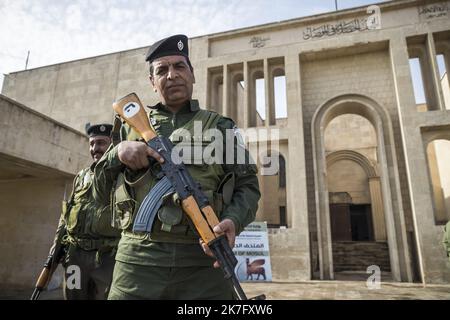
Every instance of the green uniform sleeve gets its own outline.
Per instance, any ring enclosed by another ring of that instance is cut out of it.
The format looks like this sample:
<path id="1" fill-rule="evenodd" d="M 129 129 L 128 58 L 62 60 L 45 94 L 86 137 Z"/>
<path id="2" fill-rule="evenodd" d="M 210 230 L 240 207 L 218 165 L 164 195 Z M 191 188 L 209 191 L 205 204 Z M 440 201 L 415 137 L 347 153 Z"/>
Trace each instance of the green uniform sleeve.
<path id="1" fill-rule="evenodd" d="M 58 245 L 61 245 L 62 237 L 65 232 L 66 225 L 65 220 L 65 214 L 66 214 L 65 210 L 67 210 L 67 203 L 64 202 L 63 209 L 60 216 L 57 228 L 55 234 L 52 247 L 50 249 L 50 253 L 52 253 Z M 82 171 L 78 172 L 73 181 L 71 193 L 69 197 L 69 199 L 65 199 L 63 200 L 68 201 L 70 202 L 77 186 L 80 182 L 80 179 L 82 179 L 82 175 L 84 171 L 85 170 L 80 170 Z"/>
<path id="2" fill-rule="evenodd" d="M 227 137 L 226 131 L 231 129 L 233 140 L 228 143 L 233 143 L 234 151 L 234 164 L 226 163 L 226 154 L 224 154 L 224 161 L 223 168 L 226 173 L 231 172 L 235 173 L 235 185 L 233 195 L 231 202 L 225 209 L 221 216 L 222 220 L 226 218 L 230 219 L 235 223 L 237 235 L 250 223 L 254 221 L 258 207 L 258 202 L 261 196 L 257 176 L 257 167 L 251 159 L 251 155 L 245 147 L 242 138 L 237 130 L 235 124 L 231 119 L 223 117 L 219 121 L 217 125 L 218 129 L 222 132 L 224 139 L 224 143 L 226 143 Z M 238 165 L 237 158 L 240 153 L 245 154 L 245 163 Z M 227 150 L 225 144 L 223 150 Z M 232 136 L 229 133 L 228 137 Z"/>
<path id="3" fill-rule="evenodd" d="M 444 247 L 447 257 L 449 257 L 450 259 L 450 222 L 449 220 L 444 228 L 444 232 L 443 243 Z"/>
<path id="4" fill-rule="evenodd" d="M 95 166 L 94 170 L 93 187 L 93 194 L 94 200 L 98 203 L 102 205 L 109 205 L 110 199 L 110 192 L 113 186 L 113 184 L 121 170 L 123 169 L 123 165 L 120 161 L 118 157 L 118 147 L 111 144 L 107 151 L 104 155 L 98 162 Z"/>
<path id="5" fill-rule="evenodd" d="M 121 163 L 118 157 L 118 145 L 114 146 L 112 143 L 106 152 L 96 165 L 94 169 L 93 190 L 93 196 L 95 201 L 103 205 L 109 205 L 110 197 L 110 193 L 119 173 L 125 169 L 125 165 Z M 126 124 L 123 124 L 120 129 L 120 141 L 137 141 L 141 138 L 139 134 Z M 133 174 L 141 174 L 140 172 L 136 173 L 130 173 Z"/>

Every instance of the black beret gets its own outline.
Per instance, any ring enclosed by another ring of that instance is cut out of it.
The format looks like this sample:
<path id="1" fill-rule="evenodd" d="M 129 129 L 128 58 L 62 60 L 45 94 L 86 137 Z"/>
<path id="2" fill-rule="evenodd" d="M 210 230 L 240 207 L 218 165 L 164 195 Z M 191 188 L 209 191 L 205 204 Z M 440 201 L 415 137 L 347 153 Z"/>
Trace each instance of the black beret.
<path id="1" fill-rule="evenodd" d="M 147 53 L 145 61 L 151 62 L 156 59 L 164 56 L 175 55 L 180 55 L 189 58 L 188 39 L 186 35 L 179 34 L 177 35 L 171 36 L 158 41 L 153 44 L 149 49 Z"/>
<path id="2" fill-rule="evenodd" d="M 85 128 L 86 130 L 86 132 L 89 137 L 100 136 L 110 136 L 113 126 L 110 124 L 104 124 L 90 125 L 90 123 L 87 123 Z"/>

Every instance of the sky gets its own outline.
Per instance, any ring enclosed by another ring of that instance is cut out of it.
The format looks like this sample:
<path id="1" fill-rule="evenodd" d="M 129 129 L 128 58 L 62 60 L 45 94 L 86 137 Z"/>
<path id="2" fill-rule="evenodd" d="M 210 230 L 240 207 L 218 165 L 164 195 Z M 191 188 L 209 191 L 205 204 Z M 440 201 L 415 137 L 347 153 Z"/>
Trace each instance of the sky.
<path id="1" fill-rule="evenodd" d="M 328 12 L 335 10 L 335 0 L 227 0 L 85 0 L 0 0 L 0 89 L 3 82 L 3 74 L 24 70 L 29 50 L 28 69 L 109 53 L 148 46 L 157 40 L 172 34 L 183 33 L 191 37 L 230 30 Z M 383 2 L 382 0 L 338 0 L 338 8 L 343 9 Z"/>

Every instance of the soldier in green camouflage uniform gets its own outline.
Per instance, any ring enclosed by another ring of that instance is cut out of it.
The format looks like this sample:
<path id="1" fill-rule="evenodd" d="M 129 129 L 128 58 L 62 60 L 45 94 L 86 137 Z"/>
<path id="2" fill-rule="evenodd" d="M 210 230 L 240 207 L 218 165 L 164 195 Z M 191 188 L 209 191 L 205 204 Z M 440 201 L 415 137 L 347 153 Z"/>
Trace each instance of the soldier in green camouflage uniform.
<path id="1" fill-rule="evenodd" d="M 169 193 L 163 197 L 163 201 L 150 233 L 132 231 L 133 222 L 142 201 L 158 180 L 149 163 L 148 156 L 161 162 L 161 157 L 144 143 L 138 141 L 140 136 L 125 124 L 121 130 L 122 142 L 109 150 L 95 168 L 94 187 L 96 200 L 103 203 L 112 202 L 114 223 L 123 230 L 118 249 L 109 299 L 233 299 L 232 289 L 206 245 L 199 242 L 199 237 L 176 201 L 176 194 Z M 256 165 L 250 163 L 250 157 L 233 121 L 214 112 L 200 109 L 197 101 L 191 99 L 194 80 L 193 70 L 188 57 L 187 36 L 176 35 L 157 42 L 150 49 L 146 59 L 150 64 L 150 77 L 154 90 L 159 94 L 161 102 L 150 108 L 149 114 L 152 126 L 159 135 L 169 137 L 175 145 L 179 142 L 177 135 L 181 128 L 191 133 L 194 141 L 199 141 L 204 148 L 212 140 L 204 135 L 196 136 L 194 122 L 200 123 L 203 130 L 216 128 L 226 137 L 227 129 L 231 130 L 232 147 L 234 151 L 231 163 L 211 163 L 204 160 L 196 164 L 186 164 L 193 178 L 199 183 L 221 221 L 213 230 L 218 233 L 225 233 L 233 248 L 235 238 L 255 217 L 260 196 Z M 245 156 L 246 164 L 236 164 L 235 160 L 241 150 Z M 223 161 L 227 160 L 224 153 Z"/>
<path id="2" fill-rule="evenodd" d="M 62 263 L 65 270 L 64 285 L 64 297 L 68 300 L 83 300 L 90 299 L 103 300 L 107 298 L 115 261 L 114 256 L 120 236 L 120 231 L 112 227 L 110 205 L 104 205 L 100 206 L 94 201 L 92 193 L 93 168 L 103 155 L 111 143 L 110 134 L 112 127 L 109 123 L 91 126 L 87 125 L 86 129 L 89 136 L 90 152 L 94 162 L 91 166 L 80 171 L 74 179 L 72 193 L 69 201 L 63 201 L 63 209 L 57 231 L 55 241 L 60 238 L 59 233 L 65 230 L 66 234 L 62 238 L 62 244 L 66 246 L 67 253 Z"/>
<path id="3" fill-rule="evenodd" d="M 444 248 L 447 256 L 450 260 L 450 222 L 449 220 L 444 228 L 444 235 L 443 240 Z"/>

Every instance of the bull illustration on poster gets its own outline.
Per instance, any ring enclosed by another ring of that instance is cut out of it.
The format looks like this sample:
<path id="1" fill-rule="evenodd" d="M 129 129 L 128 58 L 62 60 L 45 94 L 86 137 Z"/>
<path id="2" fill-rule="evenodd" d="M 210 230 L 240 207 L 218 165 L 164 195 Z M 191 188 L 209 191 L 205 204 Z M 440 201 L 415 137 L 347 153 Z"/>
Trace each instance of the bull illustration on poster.
<path id="1" fill-rule="evenodd" d="M 235 246 L 233 250 L 238 260 L 235 271 L 239 281 L 272 281 L 272 277 L 270 257 L 267 227 L 267 222 L 254 222 L 246 227 L 244 231 L 236 238 Z"/>

